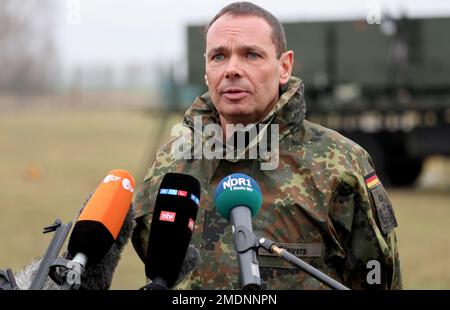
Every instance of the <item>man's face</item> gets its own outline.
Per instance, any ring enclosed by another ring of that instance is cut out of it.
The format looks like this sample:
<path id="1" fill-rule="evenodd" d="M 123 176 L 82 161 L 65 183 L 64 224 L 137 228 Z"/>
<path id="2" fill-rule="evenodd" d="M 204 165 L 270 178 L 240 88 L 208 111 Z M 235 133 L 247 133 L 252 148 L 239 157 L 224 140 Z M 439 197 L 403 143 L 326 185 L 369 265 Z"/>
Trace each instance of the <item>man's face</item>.
<path id="1" fill-rule="evenodd" d="M 255 123 L 262 120 L 270 111 L 279 99 L 279 85 L 287 82 L 291 74 L 293 58 L 292 51 L 286 52 L 277 60 L 275 46 L 272 40 L 272 30 L 269 24 L 262 18 L 253 16 L 234 16 L 226 14 L 215 21 L 208 31 L 206 39 L 206 75 L 211 99 L 219 113 L 222 123 L 244 124 Z"/>

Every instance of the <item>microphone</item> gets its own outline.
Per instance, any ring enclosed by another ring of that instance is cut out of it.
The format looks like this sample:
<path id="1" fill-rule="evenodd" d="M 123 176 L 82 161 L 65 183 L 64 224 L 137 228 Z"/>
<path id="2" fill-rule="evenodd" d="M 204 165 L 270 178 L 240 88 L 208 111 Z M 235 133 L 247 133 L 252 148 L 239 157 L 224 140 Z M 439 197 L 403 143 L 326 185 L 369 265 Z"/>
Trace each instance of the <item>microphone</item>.
<path id="1" fill-rule="evenodd" d="M 255 243 L 255 239 L 253 232 L 251 218 L 255 216 L 261 208 L 262 200 L 261 189 L 254 179 L 244 174 L 235 173 L 224 178 L 220 181 L 216 188 L 214 196 L 214 201 L 217 211 L 226 219 L 231 220 L 234 238 L 233 238 L 239 262 L 241 287 L 244 289 L 259 289 L 261 284 L 258 262 L 256 252 L 254 249 Z"/>
<path id="2" fill-rule="evenodd" d="M 108 252 L 116 239 L 123 224 L 131 205 L 135 183 L 134 178 L 125 170 L 117 169 L 109 172 L 97 188 L 89 201 L 81 213 L 74 227 L 69 240 L 68 247 L 68 251 L 74 262 L 79 262 L 83 267 L 99 263 Z"/>
<path id="3" fill-rule="evenodd" d="M 67 286 L 66 272 L 70 272 L 73 267 L 80 273 L 81 278 L 80 288 L 88 290 L 108 290 L 111 284 L 114 272 L 120 259 L 121 253 L 130 238 L 133 228 L 134 211 L 131 207 L 131 198 L 134 186 L 134 178 L 124 170 L 112 170 L 92 194 L 84 203 L 79 213 L 78 220 L 72 232 L 68 246 L 71 250 L 66 249 L 62 259 L 47 255 L 52 244 L 48 248 L 45 256 L 34 259 L 32 263 L 26 266 L 22 270 L 15 274 L 17 285 L 20 289 L 42 289 L 47 290 L 70 289 L 77 289 L 78 285 L 71 287 Z M 53 262 L 62 267 L 50 270 L 49 279 L 45 276 L 48 272 L 48 268 Z M 50 252 L 57 256 L 59 249 L 55 249 Z M 75 265 L 83 265 L 80 269 Z M 78 255 L 77 260 L 72 259 Z M 96 246 L 100 249 L 95 250 Z"/>
<path id="4" fill-rule="evenodd" d="M 183 265 L 185 258 L 189 259 L 191 255 L 186 255 L 194 228 L 200 200 L 200 184 L 198 180 L 192 176 L 186 174 L 176 173 L 167 173 L 163 178 L 157 194 L 153 216 L 151 224 L 145 266 L 146 277 L 153 281 L 144 288 L 149 289 L 158 290 L 170 288 L 175 284 L 183 268 L 190 268 Z M 194 261 L 198 262 L 197 257 Z"/>

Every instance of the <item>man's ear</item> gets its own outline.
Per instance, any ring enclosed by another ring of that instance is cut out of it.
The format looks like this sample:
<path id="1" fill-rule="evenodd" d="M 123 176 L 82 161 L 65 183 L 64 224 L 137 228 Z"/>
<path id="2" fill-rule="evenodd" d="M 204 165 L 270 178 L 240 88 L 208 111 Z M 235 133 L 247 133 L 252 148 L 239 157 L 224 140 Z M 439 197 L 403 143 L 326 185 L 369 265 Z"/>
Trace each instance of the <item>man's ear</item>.
<path id="1" fill-rule="evenodd" d="M 204 77 L 206 86 L 210 87 L 209 86 L 207 76 L 205 73 Z"/>
<path id="2" fill-rule="evenodd" d="M 287 51 L 281 55 L 279 61 L 280 71 L 280 75 L 279 84 L 282 85 L 287 83 L 291 75 L 293 67 L 294 56 L 294 52 L 292 51 Z"/>

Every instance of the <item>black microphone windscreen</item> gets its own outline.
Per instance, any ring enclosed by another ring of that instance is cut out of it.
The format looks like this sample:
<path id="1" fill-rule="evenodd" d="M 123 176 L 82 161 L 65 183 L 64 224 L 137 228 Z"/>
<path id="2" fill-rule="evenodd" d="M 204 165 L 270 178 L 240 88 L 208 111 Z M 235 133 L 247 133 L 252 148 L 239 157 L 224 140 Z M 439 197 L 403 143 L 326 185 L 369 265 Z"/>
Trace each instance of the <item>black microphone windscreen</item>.
<path id="1" fill-rule="evenodd" d="M 78 253 L 84 253 L 88 258 L 88 265 L 94 265 L 101 261 L 111 247 L 114 242 L 114 238 L 106 227 L 101 222 L 93 221 L 85 221 L 87 220 L 77 222 L 73 229 L 68 245 L 68 250 L 73 258 Z"/>
<path id="2" fill-rule="evenodd" d="M 186 174 L 176 173 L 168 173 L 163 178 L 157 196 L 151 225 L 145 266 L 146 276 L 152 280 L 158 277 L 164 279 L 167 283 L 167 287 L 172 287 L 175 283 L 182 267 L 191 238 L 195 223 L 200 199 L 200 184 L 198 180 L 192 176 Z"/>

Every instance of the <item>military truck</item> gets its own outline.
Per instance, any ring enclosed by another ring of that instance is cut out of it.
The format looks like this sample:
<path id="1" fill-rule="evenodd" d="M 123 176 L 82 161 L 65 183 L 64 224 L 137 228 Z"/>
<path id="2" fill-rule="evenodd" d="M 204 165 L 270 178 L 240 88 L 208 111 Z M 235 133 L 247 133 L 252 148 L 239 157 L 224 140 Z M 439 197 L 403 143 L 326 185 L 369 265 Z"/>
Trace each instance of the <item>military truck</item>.
<path id="1" fill-rule="evenodd" d="M 379 24 L 369 24 L 364 20 L 358 20 L 284 23 L 289 48 L 295 52 L 294 74 L 302 78 L 305 84 L 305 94 L 307 106 L 307 119 L 334 129 L 362 145 L 371 155 L 380 178 L 386 184 L 403 186 L 412 184 L 420 173 L 426 157 L 433 154 L 450 155 L 450 42 L 446 33 L 450 28 L 450 18 L 409 18 L 403 17 L 398 19 L 386 18 Z M 188 82 L 185 88 L 198 93 L 207 89 L 204 83 L 204 25 L 194 25 L 187 28 Z"/>

